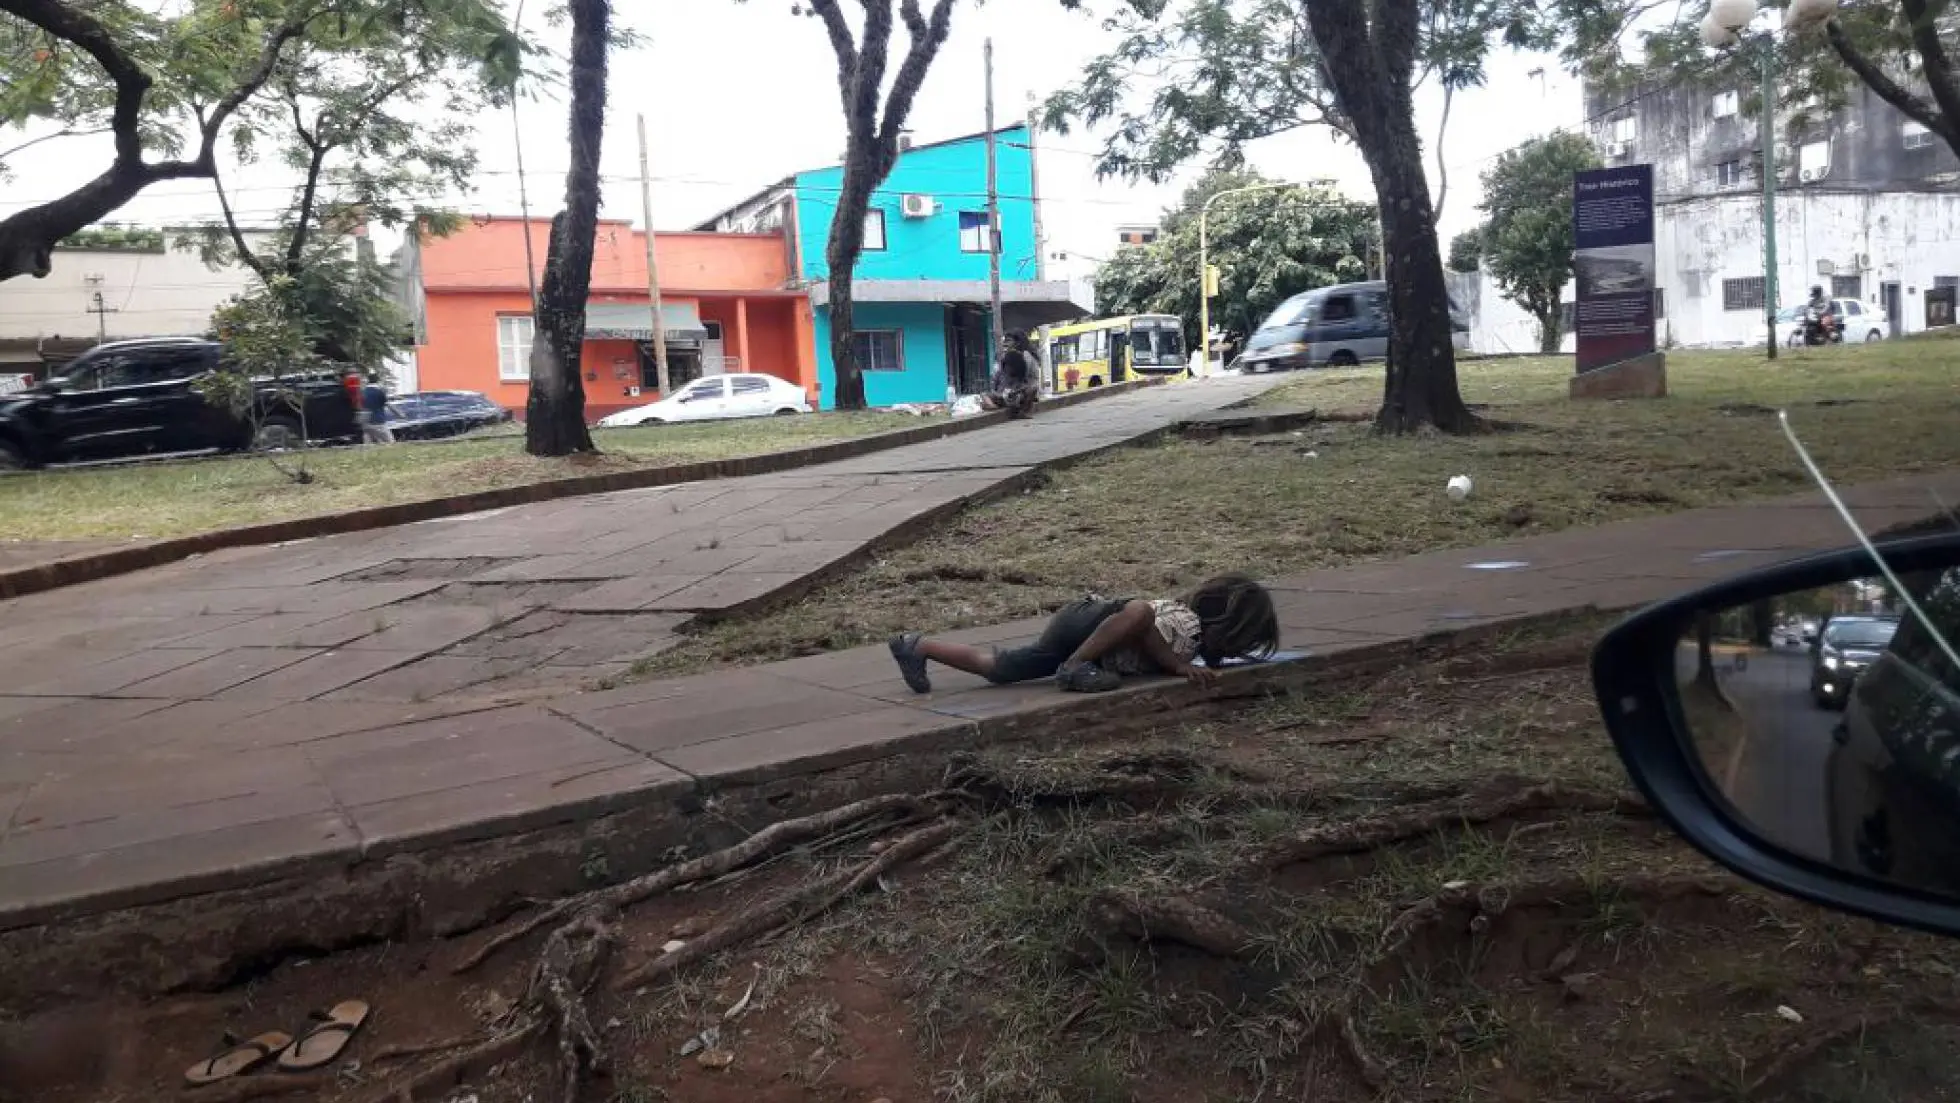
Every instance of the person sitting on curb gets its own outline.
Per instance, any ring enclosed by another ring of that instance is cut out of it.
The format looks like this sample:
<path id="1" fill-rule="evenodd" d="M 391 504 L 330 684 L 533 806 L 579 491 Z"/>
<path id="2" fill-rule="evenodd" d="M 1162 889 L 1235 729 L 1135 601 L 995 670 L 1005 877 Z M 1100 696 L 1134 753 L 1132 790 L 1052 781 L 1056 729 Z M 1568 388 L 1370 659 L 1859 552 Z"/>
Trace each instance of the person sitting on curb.
<path id="1" fill-rule="evenodd" d="M 1060 689 L 1073 692 L 1106 692 L 1120 687 L 1123 677 L 1157 673 L 1180 676 L 1201 687 L 1214 684 L 1220 667 L 1230 660 L 1260 661 L 1270 657 L 1279 645 L 1277 614 L 1269 591 L 1246 575 L 1228 574 L 1211 579 L 1182 599 L 1109 600 L 1092 595 L 1058 610 L 1034 644 L 1005 650 L 981 648 L 906 632 L 890 640 L 890 649 L 907 686 L 920 695 L 932 692 L 927 663 L 936 662 L 1004 685 L 1053 677 Z"/>
<path id="2" fill-rule="evenodd" d="M 1004 338 L 1001 352 L 988 394 L 983 397 L 982 404 L 989 409 L 1007 409 L 1011 418 L 1025 418 L 1032 415 L 1039 393 L 1039 366 L 1030 340 L 1026 333 L 1012 332 Z"/>

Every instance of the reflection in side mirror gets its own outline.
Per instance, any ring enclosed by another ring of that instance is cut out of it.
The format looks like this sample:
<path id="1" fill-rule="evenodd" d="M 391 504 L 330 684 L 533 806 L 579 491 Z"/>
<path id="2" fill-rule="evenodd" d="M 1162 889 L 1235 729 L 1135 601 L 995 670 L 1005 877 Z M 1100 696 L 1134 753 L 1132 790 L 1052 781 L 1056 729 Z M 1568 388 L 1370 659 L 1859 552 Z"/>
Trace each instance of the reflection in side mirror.
<path id="1" fill-rule="evenodd" d="M 1595 680 L 1608 727 L 1631 775 L 1661 814 L 1695 845 L 1731 869 L 1781 890 L 1844 909 L 1942 932 L 1960 934 L 1960 674 L 1948 645 L 1960 637 L 1960 537 L 1940 536 L 1879 545 L 1892 580 L 1860 549 L 1761 571 L 1642 612 L 1607 635 L 1594 656 Z"/>

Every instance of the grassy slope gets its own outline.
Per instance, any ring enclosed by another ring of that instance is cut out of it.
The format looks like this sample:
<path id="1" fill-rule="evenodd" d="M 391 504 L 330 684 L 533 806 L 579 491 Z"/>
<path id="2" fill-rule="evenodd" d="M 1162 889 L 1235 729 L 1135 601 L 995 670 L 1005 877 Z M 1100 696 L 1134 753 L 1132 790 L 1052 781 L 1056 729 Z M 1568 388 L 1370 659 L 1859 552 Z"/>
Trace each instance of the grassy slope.
<path id="1" fill-rule="evenodd" d="M 1960 381 L 1949 342 L 1914 342 L 1787 353 L 1772 365 L 1749 353 L 1683 353 L 1670 358 L 1671 398 L 1656 402 L 1574 403 L 1565 397 L 1570 359 L 1474 360 L 1461 368 L 1465 395 L 1512 429 L 1476 437 L 1378 438 L 1363 424 L 1329 422 L 1279 437 L 1199 443 L 1177 440 L 1121 451 L 1055 475 L 1045 490 L 967 513 L 938 533 L 773 614 L 718 626 L 653 662 L 655 674 L 758 661 L 872 642 L 901 629 L 937 630 L 1040 614 L 1085 591 L 1150 594 L 1176 590 L 1222 570 L 1289 573 L 1452 546 L 1470 546 L 1548 531 L 1801 490 L 1808 484 L 1772 413 L 1782 406 L 1827 473 L 1847 483 L 1960 464 Z M 1366 413 L 1379 398 L 1379 368 L 1305 374 L 1268 394 L 1266 405 Z M 1445 498 L 1444 483 L 1459 472 L 1473 476 L 1477 491 L 1460 506 Z"/>

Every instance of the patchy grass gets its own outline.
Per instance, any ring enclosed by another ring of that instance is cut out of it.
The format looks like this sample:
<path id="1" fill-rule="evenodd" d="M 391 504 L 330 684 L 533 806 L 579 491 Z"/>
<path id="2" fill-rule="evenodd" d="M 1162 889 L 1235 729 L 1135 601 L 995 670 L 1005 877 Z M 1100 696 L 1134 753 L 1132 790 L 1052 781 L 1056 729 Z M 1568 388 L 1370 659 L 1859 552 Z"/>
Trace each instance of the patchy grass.
<path id="1" fill-rule="evenodd" d="M 135 539 L 177 536 L 247 523 L 317 515 L 578 476 L 768 453 L 920 425 L 917 416 L 880 413 L 826 413 L 808 416 L 594 431 L 602 455 L 544 460 L 524 454 L 522 436 L 503 431 L 451 440 L 380 447 L 322 449 L 305 455 L 314 483 L 296 486 L 260 458 L 241 456 L 161 463 L 36 472 L 0 479 L 0 533 L 13 540 Z"/>
<path id="2" fill-rule="evenodd" d="M 1670 399 L 1649 402 L 1575 403 L 1566 398 L 1569 358 L 1470 361 L 1462 369 L 1462 390 L 1506 430 L 1470 437 L 1377 438 L 1366 424 L 1329 421 L 1277 437 L 1165 442 L 1118 451 L 1055 474 L 1036 492 L 965 513 L 928 538 L 823 587 L 793 607 L 704 629 L 688 643 L 653 660 L 642 672 L 661 676 L 722 665 L 759 662 L 874 642 L 900 630 L 942 630 L 1042 614 L 1090 590 L 1116 595 L 1171 593 L 1227 569 L 1278 575 L 1798 491 L 1808 484 L 1773 415 L 1782 406 L 1827 473 L 1846 484 L 1960 464 L 1960 382 L 1949 346 L 1941 342 L 1903 342 L 1818 350 L 1789 350 L 1773 365 L 1749 353 L 1681 353 L 1670 357 Z M 1267 405 L 1365 413 L 1379 399 L 1379 368 L 1305 374 L 1267 394 Z M 1448 501 L 1443 485 L 1459 472 L 1475 479 L 1475 494 L 1462 505 Z"/>

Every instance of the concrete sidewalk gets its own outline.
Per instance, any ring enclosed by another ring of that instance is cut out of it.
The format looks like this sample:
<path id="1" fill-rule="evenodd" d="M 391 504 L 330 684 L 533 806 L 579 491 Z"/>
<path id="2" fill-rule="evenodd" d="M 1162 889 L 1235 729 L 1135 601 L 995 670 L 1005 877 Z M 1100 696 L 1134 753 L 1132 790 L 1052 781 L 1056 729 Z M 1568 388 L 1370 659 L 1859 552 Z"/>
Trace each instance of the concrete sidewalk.
<path id="1" fill-rule="evenodd" d="M 162 579 L 118 595 L 120 603 L 152 603 L 145 619 L 111 627 L 77 624 L 71 651 L 0 653 L 9 681 L 32 669 L 43 676 L 0 697 L 0 929 L 252 883 L 306 869 L 349 871 L 393 854 L 584 820 L 650 804 L 698 807 L 700 797 L 917 752 L 967 747 L 1081 710 L 1109 709 L 1112 700 L 1060 696 L 1045 684 L 1002 689 L 936 670 L 936 693 L 917 698 L 901 685 L 882 646 L 530 703 L 382 699 L 336 690 L 301 700 L 299 694 L 389 663 L 394 651 L 341 638 L 453 583 L 414 577 L 322 587 L 310 552 L 285 567 L 313 599 L 302 608 L 262 585 L 188 592 Z M 1485 628 L 1559 612 L 1630 608 L 1736 572 L 1851 542 L 1820 496 L 1806 496 L 1677 515 L 1275 580 L 1286 644 L 1309 667 L 1468 628 Z M 1868 532 L 1925 519 L 1960 494 L 1960 472 L 1850 489 L 1847 494 Z M 471 658 L 494 655 L 500 639 L 454 610 L 405 623 L 420 647 L 451 638 L 472 640 Z M 1027 638 L 1040 623 L 1029 621 L 954 634 L 975 643 Z M 495 540 L 471 534 L 449 549 L 452 557 L 497 560 Z M 599 561 L 622 554 L 599 534 L 575 552 Z M 1158 681 L 1123 691 L 1175 699 L 1191 691 Z M 197 634 L 158 641 L 168 624 Z M 224 609 L 189 609 L 229 593 Z"/>

